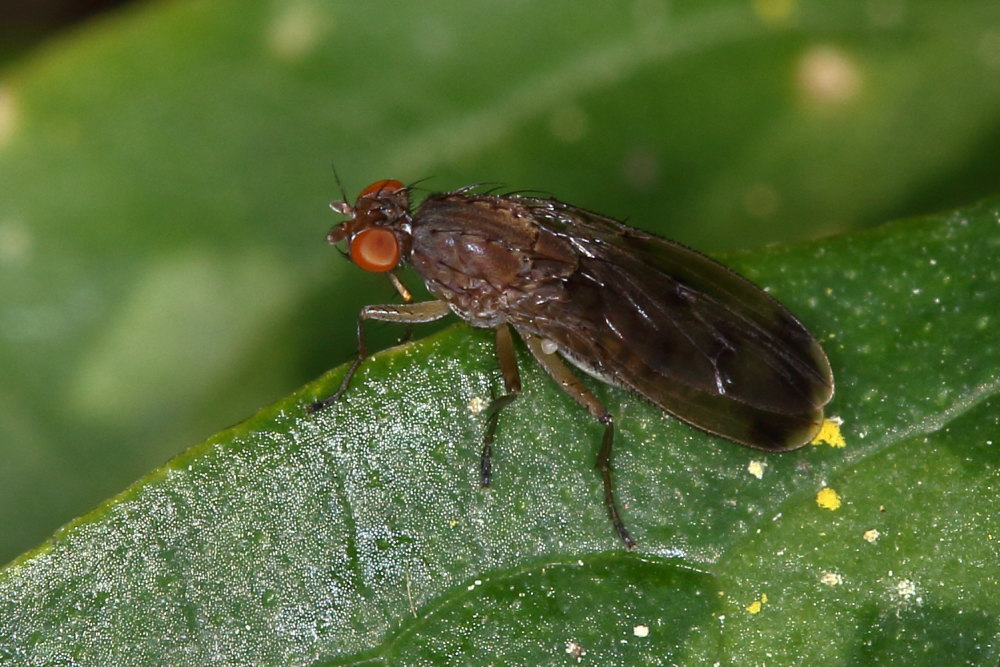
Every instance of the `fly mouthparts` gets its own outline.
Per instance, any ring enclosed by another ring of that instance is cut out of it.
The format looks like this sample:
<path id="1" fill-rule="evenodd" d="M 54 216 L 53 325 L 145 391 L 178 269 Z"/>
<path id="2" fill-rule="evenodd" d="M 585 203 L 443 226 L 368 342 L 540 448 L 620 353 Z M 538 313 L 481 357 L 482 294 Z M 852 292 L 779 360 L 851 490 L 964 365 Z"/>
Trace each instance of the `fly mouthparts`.
<path id="1" fill-rule="evenodd" d="M 331 228 L 326 237 L 327 243 L 335 245 L 345 238 L 350 235 L 349 223 L 352 221 L 346 221 Z"/>

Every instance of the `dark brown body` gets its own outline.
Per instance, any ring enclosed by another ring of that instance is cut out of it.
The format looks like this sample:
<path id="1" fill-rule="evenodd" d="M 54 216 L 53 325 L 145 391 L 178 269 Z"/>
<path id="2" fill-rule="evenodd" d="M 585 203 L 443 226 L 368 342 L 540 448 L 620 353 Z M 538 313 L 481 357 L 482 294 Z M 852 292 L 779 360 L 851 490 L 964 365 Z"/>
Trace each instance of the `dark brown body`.
<path id="1" fill-rule="evenodd" d="M 350 218 L 334 227 L 327 237 L 332 244 L 348 239 L 351 260 L 368 271 L 387 272 L 406 304 L 365 306 L 358 320 L 358 358 L 333 396 L 312 406 L 316 410 L 338 401 L 367 352 L 363 324 L 367 318 L 412 324 L 434 320 L 453 312 L 473 326 L 495 328 L 497 354 L 507 393 L 489 405 L 482 455 L 482 485 L 490 484 L 492 447 L 499 413 L 519 395 L 521 388 L 510 329 L 515 329 L 546 372 L 605 428 L 597 463 L 603 477 L 605 502 L 613 525 L 627 547 L 635 544 L 622 522 L 614 495 L 610 461 L 614 431 L 612 415 L 557 357 L 562 357 L 603 381 L 632 390 L 665 411 L 701 429 L 758 449 L 784 451 L 808 444 L 823 423 L 823 408 L 833 394 L 833 376 L 820 345 L 791 313 L 761 289 L 715 261 L 691 249 L 553 199 L 472 194 L 465 190 L 429 196 L 413 213 L 409 209 L 409 192 L 401 182 L 386 180 L 365 188 L 354 205 L 336 201 L 330 206 Z M 415 304 L 393 271 L 400 262 L 412 265 L 437 300 Z"/>
<path id="2" fill-rule="evenodd" d="M 786 309 L 753 284 L 700 253 L 600 216 L 547 199 L 509 198 L 455 193 L 429 196 L 412 217 L 409 261 L 423 278 L 429 290 L 473 326 L 494 327 L 503 322 L 552 342 L 564 357 L 604 381 L 633 390 L 666 411 L 701 428 L 752 447 L 776 450 L 795 448 L 809 442 L 823 422 L 823 406 L 832 395 L 832 376 L 824 353 L 807 331 Z"/>

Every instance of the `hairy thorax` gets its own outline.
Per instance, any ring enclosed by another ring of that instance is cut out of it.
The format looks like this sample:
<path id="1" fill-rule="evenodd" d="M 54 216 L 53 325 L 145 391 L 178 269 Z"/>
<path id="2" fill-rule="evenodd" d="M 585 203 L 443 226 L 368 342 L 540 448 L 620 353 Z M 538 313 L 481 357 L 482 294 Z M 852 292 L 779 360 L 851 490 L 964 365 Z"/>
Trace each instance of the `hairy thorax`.
<path id="1" fill-rule="evenodd" d="M 456 314 L 476 327 L 495 327 L 502 323 L 514 323 L 541 311 L 549 300 L 563 298 L 561 277 L 569 275 L 576 269 L 576 258 L 566 240 L 538 227 L 527 212 L 515 206 L 496 207 L 489 198 L 480 199 L 466 195 L 451 194 L 428 198 L 413 222 L 410 262 L 423 277 L 430 292 L 450 305 Z"/>

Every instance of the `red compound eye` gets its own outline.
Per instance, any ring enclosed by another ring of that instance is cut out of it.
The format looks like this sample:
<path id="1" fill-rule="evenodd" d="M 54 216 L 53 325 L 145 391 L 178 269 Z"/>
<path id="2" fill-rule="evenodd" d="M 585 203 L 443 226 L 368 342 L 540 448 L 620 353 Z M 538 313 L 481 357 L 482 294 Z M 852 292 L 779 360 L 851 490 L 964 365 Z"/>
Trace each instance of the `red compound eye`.
<path id="1" fill-rule="evenodd" d="M 389 179 L 386 180 L 378 181 L 365 188 L 360 194 L 359 199 L 370 195 L 391 194 L 406 188 L 400 181 Z"/>
<path id="2" fill-rule="evenodd" d="M 353 262 L 362 269 L 371 272 L 384 272 L 392 270 L 400 263 L 400 249 L 395 234 L 387 228 L 373 227 L 358 233 L 352 240 L 350 244 L 350 255 Z"/>

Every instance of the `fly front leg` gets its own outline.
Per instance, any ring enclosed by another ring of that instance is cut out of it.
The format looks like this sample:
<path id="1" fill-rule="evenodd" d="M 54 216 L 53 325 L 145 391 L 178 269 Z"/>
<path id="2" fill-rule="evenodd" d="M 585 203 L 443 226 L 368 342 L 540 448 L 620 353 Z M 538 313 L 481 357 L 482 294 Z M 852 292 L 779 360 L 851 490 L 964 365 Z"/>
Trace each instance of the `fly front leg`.
<path id="1" fill-rule="evenodd" d="M 624 526 L 614 493 L 614 486 L 610 461 L 614 436 L 613 418 L 603 405 L 580 381 L 559 358 L 550 343 L 533 334 L 518 331 L 535 358 L 546 371 L 559 385 L 567 393 L 581 406 L 588 410 L 590 414 L 605 426 L 601 447 L 597 455 L 596 466 L 602 473 L 604 496 L 604 501 L 611 521 L 616 532 L 627 548 L 632 549 L 636 543 Z"/>
<path id="2" fill-rule="evenodd" d="M 511 332 L 508 325 L 502 323 L 496 330 L 495 350 L 499 366 L 503 376 L 505 387 L 507 393 L 493 400 L 487 408 L 487 422 L 481 457 L 481 486 L 486 487 L 490 486 L 492 469 L 491 460 L 492 449 L 500 411 L 514 401 L 521 392 L 521 385 Z"/>
<path id="3" fill-rule="evenodd" d="M 395 305 L 369 305 L 362 308 L 357 323 L 358 356 L 349 368 L 336 392 L 324 400 L 315 402 L 310 405 L 310 411 L 315 412 L 337 402 L 346 391 L 351 379 L 364 359 L 368 356 L 364 324 L 366 320 L 400 323 L 409 325 L 430 322 L 441 318 L 452 312 L 444 301 L 428 301 L 424 302 Z"/>
<path id="4" fill-rule="evenodd" d="M 395 270 L 386 273 L 387 276 L 394 288 L 400 295 L 404 304 L 410 304 L 413 299 L 411 292 L 405 286 L 399 278 Z M 413 331 L 413 324 L 409 322 L 406 326 L 403 334 L 398 341 L 398 345 L 407 342 L 411 339 Z"/>

